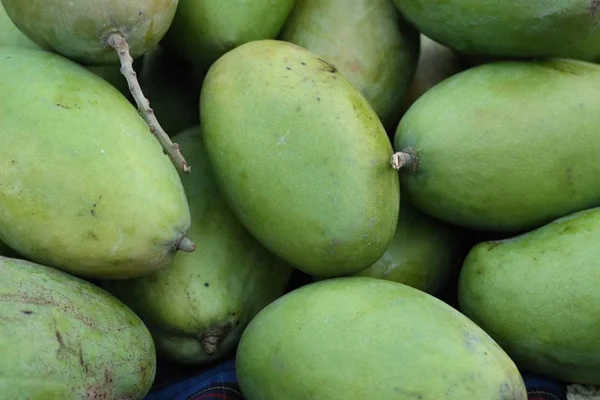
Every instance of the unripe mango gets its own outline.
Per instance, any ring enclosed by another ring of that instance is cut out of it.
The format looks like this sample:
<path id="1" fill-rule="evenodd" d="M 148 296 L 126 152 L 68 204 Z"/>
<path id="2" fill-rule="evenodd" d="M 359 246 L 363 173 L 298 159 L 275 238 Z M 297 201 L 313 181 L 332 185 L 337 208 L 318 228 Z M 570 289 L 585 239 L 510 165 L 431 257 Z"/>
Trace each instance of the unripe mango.
<path id="1" fill-rule="evenodd" d="M 600 55 L 600 30 L 596 29 L 600 21 L 600 3 L 596 0 L 563 0 L 541 1 L 520 0 L 514 1 L 481 0 L 393 0 L 403 14 L 419 31 L 438 42 L 462 53 L 503 57 L 526 57 L 531 58 L 556 57 L 573 58 L 591 61 L 597 60 Z"/>
<path id="2" fill-rule="evenodd" d="M 391 0 L 354 0 L 350 3 L 346 0 L 296 0 L 296 4 L 281 33 L 280 39 L 297 44 L 319 55 L 337 68 L 367 99 L 386 127 L 392 130 L 397 126 L 400 115 L 401 104 L 416 69 L 419 53 L 419 32 L 401 16 Z"/>
<path id="3" fill-rule="evenodd" d="M 0 51 L 0 240 L 30 260 L 56 267 L 81 276 L 96 277 L 128 278 L 144 275 L 165 266 L 171 261 L 176 250 L 186 244 L 185 235 L 191 223 L 187 200 L 178 174 L 136 110 L 126 98 L 107 82 L 81 66 L 61 56 L 44 51 L 4 47 Z"/>
<path id="4" fill-rule="evenodd" d="M 367 277 L 347 277 L 327 280 L 306 285 L 279 298 L 263 309 L 251 322 L 242 336 L 236 357 L 236 371 L 240 387 L 247 400 L 361 400 L 365 399 L 390 400 L 440 399 L 451 400 L 527 400 L 527 393 L 522 378 L 513 361 L 483 330 L 457 311 L 441 301 L 421 291 L 399 283 Z"/>
<path id="5" fill-rule="evenodd" d="M 206 76 L 201 93 L 200 110 L 206 148 L 222 192 L 238 218 L 263 245 L 304 272 L 321 277 L 350 274 L 370 266 L 382 256 L 395 231 L 399 207 L 399 190 L 398 175 L 389 164 L 393 149 L 383 126 L 369 103 L 339 72 L 335 67 L 304 48 L 284 41 L 264 40 L 247 43 L 229 52 L 214 63 Z"/>
<path id="6" fill-rule="evenodd" d="M 33 41 L 44 49 L 53 51 L 84 64 L 119 64 L 116 52 L 106 45 L 106 40 L 111 33 L 121 33 L 129 43 L 129 52 L 134 59 L 158 43 L 167 31 L 173 19 L 179 0 L 81 0 L 75 1 L 53 0 L 1 0 L 8 15 L 15 25 Z"/>
<path id="7" fill-rule="evenodd" d="M 155 376 L 156 358 L 152 337 L 143 323 L 129 308 L 102 289 L 88 282 L 53 268 L 22 260 L 0 257 L 0 366 L 0 392 L 3 399 L 26 400 L 58 399 L 65 400 L 94 399 L 142 399 L 150 389 Z"/>
<path id="8" fill-rule="evenodd" d="M 600 123 L 600 84 L 600 65 L 577 60 L 548 59 L 532 61 L 500 61 L 481 65 L 452 76 L 424 93 L 404 115 L 396 131 L 395 149 L 411 156 L 412 162 L 400 170 L 402 189 L 414 205 L 433 216 L 454 224 L 487 231 L 512 232 L 528 230 L 570 213 L 600 204 L 600 163 L 596 162 L 600 149 L 600 138 L 596 132 Z"/>
<path id="9" fill-rule="evenodd" d="M 482 242 L 475 246 L 468 255 L 461 271 L 459 285 L 459 303 L 461 311 L 490 334 L 507 352 L 522 370 L 567 382 L 600 385 L 600 293 L 597 286 L 600 281 L 600 247 L 596 244 L 600 233 L 600 208 L 592 208 L 565 216 L 527 233 L 502 240 Z"/>
<path id="10" fill-rule="evenodd" d="M 165 37 L 161 44 L 171 51 L 183 58 L 206 69 L 223 54 L 245 43 L 256 40 L 276 38 L 294 6 L 295 0 L 254 0 L 250 1 L 228 0 L 180 0 L 175 16 Z"/>
<path id="11" fill-rule="evenodd" d="M 243 331 L 252 318 L 265 306 L 282 295 L 293 269 L 267 250 L 251 236 L 231 212 L 218 190 L 202 139 L 200 127 L 195 126 L 174 136 L 186 151 L 187 158 L 195 165 L 193 174 L 183 176 L 182 180 L 189 200 L 193 223 L 188 236 L 199 245 L 194 254 L 178 254 L 169 266 L 151 275 L 137 279 L 103 282 L 102 286 L 124 302 L 142 318 L 149 328 L 155 340 L 158 353 L 169 359 L 188 364 L 207 364 L 224 358 L 236 347 Z"/>

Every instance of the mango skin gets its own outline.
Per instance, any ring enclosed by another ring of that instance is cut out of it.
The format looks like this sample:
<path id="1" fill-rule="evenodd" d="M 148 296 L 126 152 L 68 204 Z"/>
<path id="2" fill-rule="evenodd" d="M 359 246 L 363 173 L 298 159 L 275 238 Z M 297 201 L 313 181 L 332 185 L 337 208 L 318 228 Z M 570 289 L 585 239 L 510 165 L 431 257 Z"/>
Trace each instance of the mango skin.
<path id="1" fill-rule="evenodd" d="M 573 383 L 600 384 L 600 301 L 597 284 L 600 280 L 600 251 L 596 244 L 600 229 L 600 208 L 592 208 L 563 217 L 533 231 L 505 240 L 483 242 L 475 246 L 468 255 L 462 269 L 459 282 L 459 306 L 464 313 L 496 339 L 521 368 L 542 375 Z"/>
<path id="2" fill-rule="evenodd" d="M 251 322 L 242 336 L 236 356 L 236 372 L 241 390 L 247 400 L 301 400 L 416 399 L 431 400 L 444 398 L 448 400 L 481 399 L 527 399 L 527 394 L 522 379 L 515 365 L 499 346 L 482 330 L 454 309 L 435 298 L 406 285 L 369 277 L 344 277 L 312 283 L 290 292 L 263 309 Z"/>
<path id="3" fill-rule="evenodd" d="M 196 126 L 175 135 L 189 162 L 194 165 L 193 174 L 183 176 L 182 180 L 189 200 L 193 223 L 188 236 L 199 246 L 193 254 L 177 254 L 171 266 L 154 274 L 134 280 L 105 282 L 101 285 L 130 306 L 147 324 L 154 337 L 159 354 L 180 363 L 191 364 L 205 364 L 222 359 L 235 348 L 245 327 L 258 311 L 283 294 L 293 269 L 268 251 L 249 234 L 231 212 L 218 190 L 200 133 L 200 127 Z M 219 339 L 210 354 L 205 351 L 203 344 L 210 336 Z"/>
<path id="4" fill-rule="evenodd" d="M 212 63 L 225 53 L 243 44 L 251 41 L 276 38 L 292 10 L 296 0 L 254 0 L 250 1 L 228 0 L 179 0 L 178 8 L 172 23 L 165 37 L 161 42 L 168 50 L 193 63 L 208 69 Z"/>
<path id="5" fill-rule="evenodd" d="M 354 0 L 351 7 L 346 0 L 296 0 L 296 5 L 285 25 L 279 38 L 299 45 L 319 55 L 335 66 L 363 95 L 370 103 L 385 126 L 393 130 L 398 125 L 400 105 L 413 77 L 419 57 L 419 32 L 406 22 L 399 13 L 391 0 Z"/>
<path id="6" fill-rule="evenodd" d="M 392 146 L 378 117 L 364 97 L 330 64 L 303 48 L 284 41 L 266 40 L 247 43 L 229 52 L 213 64 L 205 79 L 201 94 L 200 111 L 207 152 L 215 171 L 217 181 L 230 207 L 243 224 L 263 245 L 298 269 L 316 277 L 329 277 L 355 273 L 371 265 L 383 255 L 396 229 L 400 198 L 398 175 L 389 164 Z"/>
<path id="7" fill-rule="evenodd" d="M 145 275 L 171 263 L 175 251 L 175 245 L 188 230 L 191 222 L 187 200 L 178 173 L 131 103 L 108 83 L 83 67 L 58 55 L 44 51 L 5 47 L 0 49 L 0 228 L 0 240 L 28 259 L 86 277 L 108 277 L 119 279 Z"/>
<path id="8" fill-rule="evenodd" d="M 0 257 L 0 318 L 3 322 L 0 326 L 0 391 L 4 398 L 18 400 L 69 399 L 143 399 L 150 389 L 156 373 L 156 356 L 151 335 L 143 323 L 131 310 L 105 291 L 90 283 L 56 269 L 23 260 Z"/>
<path id="9" fill-rule="evenodd" d="M 410 286 L 430 294 L 437 294 L 460 267 L 464 253 L 462 253 L 464 236 L 461 230 L 430 217 L 419 211 L 405 200 L 401 202 L 396 232 L 389 246 L 383 256 L 371 266 L 353 275 L 365 276 L 389 280 Z"/>
<path id="10" fill-rule="evenodd" d="M 403 15 L 421 32 L 438 42 L 462 53 L 503 57 L 523 57 L 532 58 L 553 57 L 572 58 L 590 61 L 597 60 L 600 55 L 600 31 L 596 28 L 600 21 L 600 4 L 594 0 L 516 1 L 475 0 L 393 0 Z"/>
<path id="11" fill-rule="evenodd" d="M 113 49 L 106 46 L 104 41 L 110 33 L 120 32 L 127 39 L 131 56 L 135 59 L 159 42 L 166 33 L 174 17 L 179 0 L 86 0 L 73 1 L 53 0 L 1 0 L 7 14 L 16 26 L 30 39 L 43 49 L 55 52 L 83 64 L 95 65 L 120 64 L 117 54 Z"/>
<path id="12" fill-rule="evenodd" d="M 600 66 L 582 61 L 553 59 L 536 61 L 508 61 L 485 64 L 466 70 L 443 81 L 422 95 L 404 115 L 397 129 L 394 141 L 396 151 L 408 151 L 417 157 L 416 167 L 400 170 L 402 189 L 412 203 L 424 212 L 450 223 L 476 229 L 503 232 L 521 232 L 535 228 L 567 214 L 600 204 L 600 166 L 596 161 L 600 148 L 600 142 L 597 138 L 597 128 L 600 124 L 600 114 L 595 111 L 600 105 L 600 88 L 596 83 L 600 76 Z"/>
<path id="13" fill-rule="evenodd" d="M 17 27 L 6 13 L 0 0 L 0 46 L 23 47 L 34 49 L 39 49 L 39 46 L 32 41 L 22 32 Z"/>

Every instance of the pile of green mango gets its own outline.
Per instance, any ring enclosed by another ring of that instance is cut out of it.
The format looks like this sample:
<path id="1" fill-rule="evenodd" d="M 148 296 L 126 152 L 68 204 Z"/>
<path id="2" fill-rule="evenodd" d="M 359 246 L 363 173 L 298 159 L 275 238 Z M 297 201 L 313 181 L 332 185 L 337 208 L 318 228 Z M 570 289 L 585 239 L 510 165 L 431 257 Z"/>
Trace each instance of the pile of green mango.
<path id="1" fill-rule="evenodd" d="M 125 2 L 114 0 L 0 0 L 0 394 L 9 399 L 143 399 L 162 383 L 160 372 L 172 365 L 203 368 L 234 358 L 240 391 L 247 400 L 344 400 L 373 399 L 527 400 L 526 373 L 567 383 L 570 393 L 600 386 L 600 273 L 600 162 L 600 32 L 600 3 L 575 0 L 503 3 L 491 0 L 279 0 L 138 0 Z"/>

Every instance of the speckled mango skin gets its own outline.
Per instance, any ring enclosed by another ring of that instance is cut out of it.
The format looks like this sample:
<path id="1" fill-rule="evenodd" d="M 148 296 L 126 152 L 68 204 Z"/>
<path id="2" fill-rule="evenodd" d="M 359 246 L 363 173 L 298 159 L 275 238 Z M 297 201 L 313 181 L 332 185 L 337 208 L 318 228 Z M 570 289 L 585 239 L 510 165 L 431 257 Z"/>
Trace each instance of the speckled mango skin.
<path id="1" fill-rule="evenodd" d="M 509 1 L 487 0 L 393 0 L 403 14 L 419 31 L 438 42 L 462 53 L 503 57 L 559 57 L 581 59 L 591 61 L 600 59 L 600 31 L 597 26 L 600 22 L 600 4 L 597 0 Z"/>
<path id="2" fill-rule="evenodd" d="M 430 294 L 436 294 L 447 282 L 462 263 L 464 234 L 460 230 L 421 212 L 407 202 L 403 200 L 401 205 L 396 232 L 384 255 L 373 265 L 355 274 L 357 276 L 367 276 L 394 281 L 405 284 Z"/>
<path id="3" fill-rule="evenodd" d="M 208 69 L 213 62 L 230 50 L 250 41 L 276 38 L 294 6 L 295 0 L 254 0 L 250 1 L 228 0 L 179 0 L 178 8 L 172 23 L 161 44 L 171 51 L 190 62 Z"/>
<path id="4" fill-rule="evenodd" d="M 242 392 L 247 400 L 328 400 L 391 399 L 454 400 L 477 399 L 527 400 L 524 383 L 515 365 L 502 349 L 481 329 L 450 306 L 421 291 L 399 283 L 368 277 L 346 277 L 311 283 L 285 295 L 263 309 L 251 322 L 242 336 L 236 357 L 236 372 Z"/>
<path id="5" fill-rule="evenodd" d="M 484 329 L 500 344 L 523 370 L 568 382 L 600 385 L 600 305 L 598 290 L 600 279 L 600 249 L 597 244 L 600 227 L 600 208 L 593 208 L 565 216 L 533 231 L 504 240 L 483 242 L 475 246 L 468 255 L 464 263 L 459 280 L 459 304 L 462 312 Z"/>
<path id="6" fill-rule="evenodd" d="M 172 261 L 175 243 L 188 231 L 191 222 L 187 200 L 178 173 L 134 107 L 110 84 L 81 66 L 59 55 L 43 51 L 6 47 L 0 49 L 0 189 L 0 240 L 30 260 L 57 267 L 80 276 L 126 278 L 144 275 L 165 266 Z"/>
<path id="7" fill-rule="evenodd" d="M 400 115 L 400 106 L 416 69 L 419 53 L 419 32 L 406 22 L 399 13 L 391 0 L 353 0 L 351 5 L 345 0 L 297 0 L 294 10 L 288 19 L 279 38 L 297 44 L 319 55 L 335 66 L 363 95 L 370 103 L 386 127 L 392 131 L 397 126 Z"/>
<path id="8" fill-rule="evenodd" d="M 328 277 L 354 273 L 371 265 L 383 255 L 395 231 L 400 199 L 398 175 L 390 166 L 391 144 L 377 115 L 362 95 L 330 64 L 302 47 L 284 41 L 264 40 L 247 43 L 229 52 L 213 64 L 205 79 L 201 93 L 200 110 L 206 148 L 222 192 L 238 218 L 263 245 L 302 271 L 317 277 Z"/>
<path id="9" fill-rule="evenodd" d="M 135 59 L 160 41 L 167 31 L 174 17 L 179 0 L 80 0 L 76 1 L 56 0 L 1 0 L 9 17 L 31 40 L 44 49 L 53 51 L 83 64 L 98 65 L 119 63 L 118 56 L 114 50 L 106 46 L 104 41 L 109 33 L 120 32 L 129 42 L 131 56 Z"/>
<path id="10" fill-rule="evenodd" d="M 219 193 L 200 133 L 200 127 L 196 126 L 179 133 L 174 138 L 186 152 L 186 158 L 194 167 L 193 174 L 183 176 L 182 180 L 189 200 L 193 223 L 188 236 L 198 245 L 193 254 L 178 254 L 170 266 L 149 276 L 133 280 L 103 282 L 102 286 L 130 306 L 146 323 L 153 335 L 159 354 L 178 362 L 188 364 L 204 364 L 220 360 L 234 349 L 249 321 L 265 306 L 283 294 L 293 269 L 267 250 L 253 238 L 234 216 Z M 219 337 L 214 353 L 206 354 L 202 342 L 209 336 Z"/>
<path id="11" fill-rule="evenodd" d="M 0 323 L 0 392 L 3 398 L 18 400 L 36 400 L 59 399 L 69 400 L 90 399 L 142 399 L 150 389 L 155 376 L 156 366 L 156 356 L 151 335 L 143 323 L 134 313 L 115 298 L 97 286 L 56 269 L 25 261 L 0 256 Z"/>
<path id="12" fill-rule="evenodd" d="M 540 226 L 564 215 L 600 204 L 600 165 L 597 161 L 600 145 L 597 129 L 600 124 L 600 113 L 596 112 L 600 104 L 600 65 L 574 60 L 549 59 L 536 61 L 509 61 L 484 64 L 454 75 L 425 92 L 404 115 L 396 131 L 394 142 L 396 151 L 410 151 L 417 159 L 416 166 L 400 170 L 402 191 L 412 203 L 426 213 L 450 223 L 476 229 L 501 232 L 522 232 Z"/>

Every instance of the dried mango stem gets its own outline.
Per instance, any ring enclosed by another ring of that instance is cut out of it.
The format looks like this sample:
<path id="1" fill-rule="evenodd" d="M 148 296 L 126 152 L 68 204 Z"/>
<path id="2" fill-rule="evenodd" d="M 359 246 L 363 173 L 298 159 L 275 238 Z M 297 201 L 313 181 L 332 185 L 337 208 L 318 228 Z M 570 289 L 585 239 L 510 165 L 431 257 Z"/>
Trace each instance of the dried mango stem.
<path id="1" fill-rule="evenodd" d="M 204 350 L 207 355 L 213 355 L 217 352 L 219 343 L 219 337 L 214 335 L 207 335 L 202 338 L 202 345 Z"/>
<path id="2" fill-rule="evenodd" d="M 150 105 L 148 100 L 144 95 L 137 78 L 137 75 L 133 68 L 133 60 L 129 52 L 129 46 L 126 39 L 120 33 L 112 33 L 106 39 L 106 45 L 117 51 L 121 65 L 121 72 L 128 82 L 129 89 L 137 105 L 138 110 L 147 123 L 152 134 L 156 137 L 163 148 L 164 152 L 168 155 L 175 166 L 184 173 L 189 173 L 191 169 L 184 158 L 177 143 L 173 143 L 168 135 L 163 129 L 159 123 Z"/>
<path id="3" fill-rule="evenodd" d="M 183 236 L 176 245 L 176 249 L 185 252 L 193 252 L 197 249 L 195 243 L 186 236 Z"/>
<path id="4" fill-rule="evenodd" d="M 391 162 L 392 167 L 396 170 L 400 170 L 402 168 L 409 168 L 413 165 L 413 160 L 412 156 L 408 153 L 402 152 L 397 152 L 392 155 Z"/>

